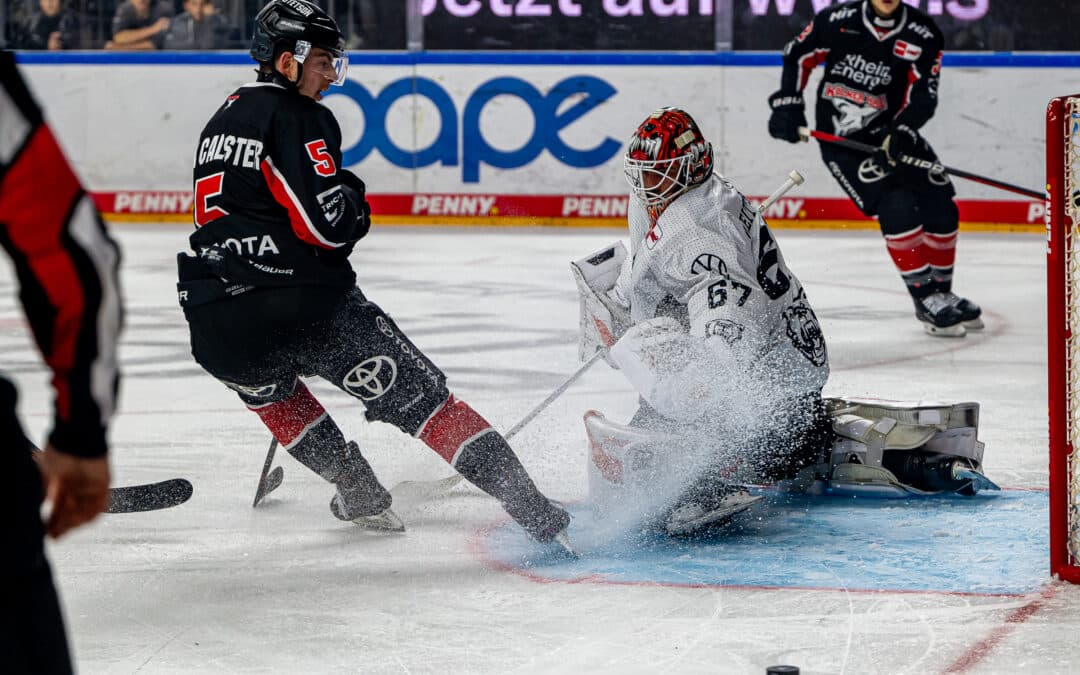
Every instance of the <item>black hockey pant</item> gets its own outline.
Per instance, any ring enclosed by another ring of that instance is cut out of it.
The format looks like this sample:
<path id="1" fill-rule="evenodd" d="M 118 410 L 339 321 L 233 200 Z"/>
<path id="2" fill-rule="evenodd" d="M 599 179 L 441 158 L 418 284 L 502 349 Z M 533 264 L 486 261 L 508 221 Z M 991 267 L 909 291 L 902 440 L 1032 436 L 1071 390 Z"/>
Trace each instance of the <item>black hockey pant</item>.
<path id="1" fill-rule="evenodd" d="M 940 172 L 901 165 L 886 174 L 869 155 L 822 143 L 821 153 L 827 167 L 841 187 L 864 214 L 877 218 L 891 258 L 913 297 L 920 298 L 935 292 L 951 290 L 959 221 L 959 213 L 954 200 L 955 189 L 948 175 Z M 937 163 L 937 156 L 924 138 L 915 153 L 921 158 Z M 885 139 L 881 137 L 868 142 L 879 144 Z"/>

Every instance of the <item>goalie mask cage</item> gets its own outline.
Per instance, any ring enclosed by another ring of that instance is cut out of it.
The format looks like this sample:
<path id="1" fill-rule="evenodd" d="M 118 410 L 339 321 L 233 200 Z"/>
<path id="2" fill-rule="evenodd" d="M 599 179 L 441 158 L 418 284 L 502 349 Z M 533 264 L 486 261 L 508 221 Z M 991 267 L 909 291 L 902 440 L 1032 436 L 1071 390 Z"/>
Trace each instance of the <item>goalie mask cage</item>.
<path id="1" fill-rule="evenodd" d="M 1080 583 L 1080 239 L 1076 228 L 1080 223 L 1080 94 L 1053 99 L 1048 106 L 1046 119 L 1047 137 L 1046 222 L 1047 226 L 1049 463 L 1050 511 L 1049 541 L 1052 573 L 1069 582 Z"/>

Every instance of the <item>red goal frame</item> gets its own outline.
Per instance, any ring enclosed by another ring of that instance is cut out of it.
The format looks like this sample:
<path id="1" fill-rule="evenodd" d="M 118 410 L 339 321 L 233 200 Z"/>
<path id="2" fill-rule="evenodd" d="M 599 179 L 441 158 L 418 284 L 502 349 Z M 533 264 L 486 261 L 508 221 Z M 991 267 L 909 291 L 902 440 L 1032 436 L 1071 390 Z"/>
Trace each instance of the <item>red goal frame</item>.
<path id="1" fill-rule="evenodd" d="M 1080 94 L 1051 99 L 1046 112 L 1046 195 L 1049 459 L 1049 538 L 1051 573 L 1068 582 L 1080 584 L 1080 459 L 1075 454 L 1074 440 L 1080 439 L 1080 242 L 1076 230 L 1080 200 Z"/>

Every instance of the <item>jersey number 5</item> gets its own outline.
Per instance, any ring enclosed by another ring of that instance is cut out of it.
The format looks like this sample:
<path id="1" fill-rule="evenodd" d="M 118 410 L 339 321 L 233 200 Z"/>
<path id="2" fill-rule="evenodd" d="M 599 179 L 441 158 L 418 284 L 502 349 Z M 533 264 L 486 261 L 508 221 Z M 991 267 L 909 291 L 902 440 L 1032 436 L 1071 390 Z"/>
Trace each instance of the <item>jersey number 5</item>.
<path id="1" fill-rule="evenodd" d="M 305 147 L 310 158 L 313 162 L 315 172 L 321 176 L 328 177 L 336 174 L 336 167 L 332 157 L 327 150 L 326 143 L 322 138 L 305 144 Z"/>
<path id="2" fill-rule="evenodd" d="M 227 211 L 218 206 L 211 206 L 208 201 L 222 194 L 222 188 L 224 172 L 220 172 L 202 178 L 196 181 L 194 187 L 194 222 L 197 227 L 201 227 L 223 216 L 228 215 Z"/>

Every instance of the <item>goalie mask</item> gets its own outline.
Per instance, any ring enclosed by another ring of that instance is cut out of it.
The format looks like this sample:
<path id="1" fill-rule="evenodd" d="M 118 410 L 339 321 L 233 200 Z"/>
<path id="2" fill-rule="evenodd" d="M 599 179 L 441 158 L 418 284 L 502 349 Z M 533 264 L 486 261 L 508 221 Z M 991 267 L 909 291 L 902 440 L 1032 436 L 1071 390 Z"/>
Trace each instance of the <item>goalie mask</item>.
<path id="1" fill-rule="evenodd" d="M 302 0 L 272 0 L 256 15 L 250 55 L 259 63 L 273 62 L 282 51 L 290 51 L 301 68 L 313 48 L 321 48 L 331 53 L 333 72 L 325 75 L 336 85 L 344 84 L 348 63 L 344 39 L 336 23 L 328 14 L 313 3 Z"/>
<path id="2" fill-rule="evenodd" d="M 639 126 L 630 139 L 624 159 L 624 172 L 634 194 L 646 209 L 654 221 L 672 200 L 693 187 L 701 184 L 711 176 L 713 168 L 712 146 L 704 138 L 693 118 L 682 109 L 666 107 L 655 111 Z"/>

